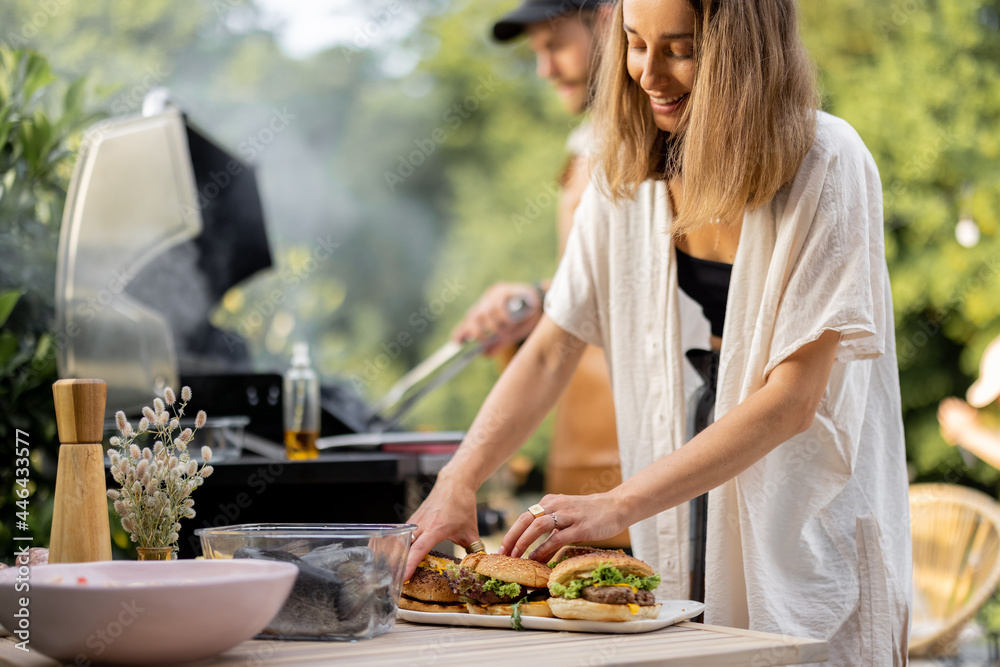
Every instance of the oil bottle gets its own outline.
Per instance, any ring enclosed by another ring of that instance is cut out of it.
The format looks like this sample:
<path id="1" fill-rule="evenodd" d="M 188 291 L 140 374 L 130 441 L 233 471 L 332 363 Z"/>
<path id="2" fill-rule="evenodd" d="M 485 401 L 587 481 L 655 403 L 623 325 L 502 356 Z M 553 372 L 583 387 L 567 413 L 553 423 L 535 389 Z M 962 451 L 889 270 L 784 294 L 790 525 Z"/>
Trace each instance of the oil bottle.
<path id="1" fill-rule="evenodd" d="M 298 342 L 293 345 L 293 355 L 291 365 L 284 377 L 283 390 L 284 424 L 284 441 L 288 459 L 310 459 L 318 457 L 319 453 L 316 444 L 320 431 L 319 388 L 318 376 L 311 366 L 308 343 Z"/>

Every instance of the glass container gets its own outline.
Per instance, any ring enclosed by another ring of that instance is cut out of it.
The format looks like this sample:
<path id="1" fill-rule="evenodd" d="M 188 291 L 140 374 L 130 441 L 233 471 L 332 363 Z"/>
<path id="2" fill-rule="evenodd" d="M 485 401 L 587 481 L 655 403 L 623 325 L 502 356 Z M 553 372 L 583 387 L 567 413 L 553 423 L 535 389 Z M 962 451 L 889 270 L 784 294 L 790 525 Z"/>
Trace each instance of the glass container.
<path id="1" fill-rule="evenodd" d="M 200 538 L 205 559 L 250 558 L 291 562 L 299 568 L 298 578 L 286 603 L 263 632 L 263 636 L 285 639 L 351 641 L 370 638 L 388 632 L 394 624 L 414 524 L 246 524 L 227 527 L 199 529 L 195 532 Z"/>

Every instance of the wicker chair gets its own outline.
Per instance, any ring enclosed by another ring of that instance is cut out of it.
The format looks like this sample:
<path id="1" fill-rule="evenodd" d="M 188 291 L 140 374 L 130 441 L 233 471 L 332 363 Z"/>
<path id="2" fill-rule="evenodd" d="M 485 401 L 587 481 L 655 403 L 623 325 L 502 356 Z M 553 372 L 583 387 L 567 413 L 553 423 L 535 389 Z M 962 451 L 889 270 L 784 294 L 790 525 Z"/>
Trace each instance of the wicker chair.
<path id="1" fill-rule="evenodd" d="M 920 484 L 909 487 L 913 552 L 914 609 L 909 651 L 911 657 L 957 654 L 959 634 L 965 625 L 994 593 L 1000 581 L 1000 504 L 981 492 L 962 486 L 943 484 Z"/>

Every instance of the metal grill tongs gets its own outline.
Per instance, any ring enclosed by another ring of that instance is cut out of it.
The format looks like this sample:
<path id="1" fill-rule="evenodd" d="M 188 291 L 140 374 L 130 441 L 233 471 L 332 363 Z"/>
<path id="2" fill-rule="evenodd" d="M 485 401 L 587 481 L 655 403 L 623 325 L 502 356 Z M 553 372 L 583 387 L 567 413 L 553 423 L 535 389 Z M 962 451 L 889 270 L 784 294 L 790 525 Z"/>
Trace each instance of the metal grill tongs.
<path id="1" fill-rule="evenodd" d="M 461 343 L 450 341 L 445 344 L 401 378 L 374 407 L 372 415 L 373 429 L 381 431 L 388 430 L 398 424 L 402 419 L 421 399 L 456 375 L 491 344 L 492 340 L 482 342 L 474 340 Z M 508 313 L 514 323 L 519 323 L 528 317 L 530 311 L 527 301 L 520 297 L 512 297 L 507 303 Z"/>

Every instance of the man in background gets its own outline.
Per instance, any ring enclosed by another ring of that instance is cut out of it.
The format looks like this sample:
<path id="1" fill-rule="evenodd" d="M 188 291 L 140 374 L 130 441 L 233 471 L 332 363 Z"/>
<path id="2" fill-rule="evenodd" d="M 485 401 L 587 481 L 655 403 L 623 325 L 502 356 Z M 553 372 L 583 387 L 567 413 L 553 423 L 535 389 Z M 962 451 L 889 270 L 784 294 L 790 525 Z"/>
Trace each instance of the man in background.
<path id="1" fill-rule="evenodd" d="M 555 426 L 545 474 L 545 493 L 578 495 L 604 492 L 621 483 L 613 399 L 603 349 L 589 346 L 557 406 Z M 494 38 L 504 43 L 524 36 L 536 56 L 538 76 L 550 82 L 567 110 L 575 116 L 585 115 L 590 101 L 592 77 L 596 75 L 599 33 L 610 12 L 610 2 L 603 0 L 528 0 L 494 25 Z M 549 280 L 534 284 L 498 283 L 489 288 L 456 328 L 451 336 L 455 341 L 496 339 L 484 352 L 488 355 L 496 354 L 525 339 L 542 316 L 542 304 Z M 573 215 L 590 178 L 588 125 L 585 117 L 567 139 L 567 161 L 559 180 L 562 188 L 557 213 L 560 257 L 573 224 Z M 531 314 L 515 324 L 507 312 L 508 300 L 522 298 Z M 628 547 L 628 536 L 625 532 L 597 546 Z"/>

